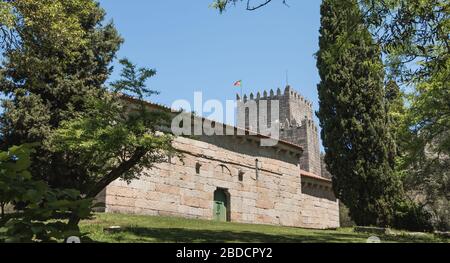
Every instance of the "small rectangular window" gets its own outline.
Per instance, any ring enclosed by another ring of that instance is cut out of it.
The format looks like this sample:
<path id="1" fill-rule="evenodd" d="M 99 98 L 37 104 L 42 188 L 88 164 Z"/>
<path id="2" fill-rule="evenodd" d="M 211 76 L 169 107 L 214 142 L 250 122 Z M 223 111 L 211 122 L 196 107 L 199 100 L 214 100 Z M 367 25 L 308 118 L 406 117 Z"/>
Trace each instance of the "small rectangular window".
<path id="1" fill-rule="evenodd" d="M 238 178 L 238 179 L 241 183 L 242 181 L 243 183 L 244 173 L 243 171 L 239 171 Z"/>
<path id="2" fill-rule="evenodd" d="M 196 174 L 199 175 L 200 173 L 201 164 L 197 162 L 196 165 L 195 170 L 196 168 Z"/>

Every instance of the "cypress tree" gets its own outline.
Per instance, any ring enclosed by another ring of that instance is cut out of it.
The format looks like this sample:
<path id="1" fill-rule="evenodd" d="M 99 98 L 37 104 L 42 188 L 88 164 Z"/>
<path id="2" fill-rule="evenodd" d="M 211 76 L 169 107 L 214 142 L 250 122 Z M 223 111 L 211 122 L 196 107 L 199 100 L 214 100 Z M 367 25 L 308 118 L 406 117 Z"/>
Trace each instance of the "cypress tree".
<path id="1" fill-rule="evenodd" d="M 325 161 L 329 170 L 333 176 L 333 186 L 337 197 L 349 208 L 352 219 L 359 225 L 389 225 L 393 219 L 397 202 L 401 199 L 402 193 L 400 180 L 395 177 L 392 170 L 392 138 L 390 132 L 385 89 L 383 84 L 384 78 L 384 70 L 379 47 L 375 44 L 369 31 L 363 22 L 362 15 L 356 0 L 324 0 L 321 7 L 320 49 L 317 55 L 317 64 L 321 80 L 318 86 L 320 108 L 317 114 L 319 118 L 322 129 L 321 135 L 326 153 Z"/>

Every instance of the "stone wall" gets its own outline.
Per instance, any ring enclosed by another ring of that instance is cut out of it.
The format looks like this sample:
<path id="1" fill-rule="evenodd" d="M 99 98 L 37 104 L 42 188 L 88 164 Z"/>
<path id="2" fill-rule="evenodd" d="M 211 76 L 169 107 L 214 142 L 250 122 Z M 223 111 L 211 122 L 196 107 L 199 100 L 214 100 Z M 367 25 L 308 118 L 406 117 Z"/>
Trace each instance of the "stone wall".
<path id="1" fill-rule="evenodd" d="M 303 148 L 303 153 L 300 159 L 300 169 L 313 173 L 317 175 L 321 175 L 321 168 L 320 147 L 318 135 L 317 128 L 312 121 L 308 120 L 303 120 L 301 125 L 292 125 L 286 128 L 286 127 L 280 130 L 280 139 L 291 142 L 294 142 Z"/>
<path id="2" fill-rule="evenodd" d="M 283 121 L 287 118 L 291 124 L 295 120 L 296 123 L 300 123 L 304 120 L 311 120 L 313 117 L 312 103 L 306 99 L 293 89 L 289 86 L 285 87 L 283 103 L 287 109 L 286 111 L 289 115 L 280 115 L 280 117 Z"/>
<path id="3" fill-rule="evenodd" d="M 166 163 L 158 164 L 155 168 L 145 171 L 139 180 L 134 180 L 129 185 L 119 179 L 107 187 L 105 194 L 106 212 L 131 213 L 153 215 L 165 215 L 207 219 L 213 219 L 213 199 L 214 191 L 219 188 L 226 189 L 229 195 L 230 221 L 236 222 L 318 228 L 336 227 L 339 223 L 333 216 L 338 213 L 337 201 L 331 201 L 323 197 L 302 192 L 302 179 L 298 165 L 299 149 L 288 145 L 279 145 L 275 147 L 259 147 L 259 142 L 253 138 L 233 136 L 203 136 L 193 139 L 178 137 L 174 142 L 174 146 L 185 154 L 182 159 L 172 158 Z M 239 177 L 239 173 L 243 174 L 241 182 Z"/>
<path id="4" fill-rule="evenodd" d="M 320 229 L 336 228 L 340 226 L 339 217 L 339 204 L 333 193 L 331 182 L 317 178 L 311 178 L 302 176 L 302 191 L 304 199 L 302 203 L 302 220 L 304 227 L 311 228 L 322 228 Z"/>

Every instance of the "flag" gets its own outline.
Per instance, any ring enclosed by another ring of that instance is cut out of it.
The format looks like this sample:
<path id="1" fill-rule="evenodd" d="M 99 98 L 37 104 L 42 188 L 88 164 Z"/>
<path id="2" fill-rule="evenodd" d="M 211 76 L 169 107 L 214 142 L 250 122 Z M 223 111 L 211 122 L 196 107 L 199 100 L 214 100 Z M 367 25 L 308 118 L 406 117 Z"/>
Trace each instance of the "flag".
<path id="1" fill-rule="evenodd" d="M 239 80 L 235 82 L 234 85 L 236 87 L 241 87 L 242 85 L 242 80 Z"/>

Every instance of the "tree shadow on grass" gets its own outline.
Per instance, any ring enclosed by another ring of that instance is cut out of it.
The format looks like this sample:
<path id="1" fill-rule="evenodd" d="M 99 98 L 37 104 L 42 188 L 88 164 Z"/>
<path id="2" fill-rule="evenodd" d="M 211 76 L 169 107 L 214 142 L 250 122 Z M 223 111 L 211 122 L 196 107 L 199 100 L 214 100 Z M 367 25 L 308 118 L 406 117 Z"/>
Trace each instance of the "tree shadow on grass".
<path id="1" fill-rule="evenodd" d="M 157 228 L 135 227 L 125 227 L 119 233 L 109 234 L 109 242 L 131 242 L 135 241 L 140 242 L 173 243 L 227 243 L 231 242 L 254 243 L 340 243 L 361 242 L 365 243 L 370 234 L 352 233 L 354 232 L 342 233 L 331 233 L 328 231 L 316 231 L 307 234 L 289 235 L 276 235 L 245 231 L 208 230 L 203 230 L 176 228 Z M 380 235 L 381 242 L 398 242 L 402 243 L 419 242 L 445 242 L 447 241 L 433 239 L 425 237 L 398 236 Z"/>
<path id="2" fill-rule="evenodd" d="M 232 242 L 255 243 L 302 243 L 307 242 L 311 243 L 342 242 L 360 242 L 364 240 L 360 234 L 346 233 L 337 233 L 315 232 L 310 235 L 273 235 L 261 233 L 245 231 L 241 232 L 237 231 L 211 230 L 199 230 L 176 228 L 154 228 L 132 227 L 126 227 L 120 233 L 109 236 L 112 240 L 123 241 L 123 235 L 134 235 L 136 240 L 143 241 L 148 241 L 166 243 L 223 243 Z"/>

